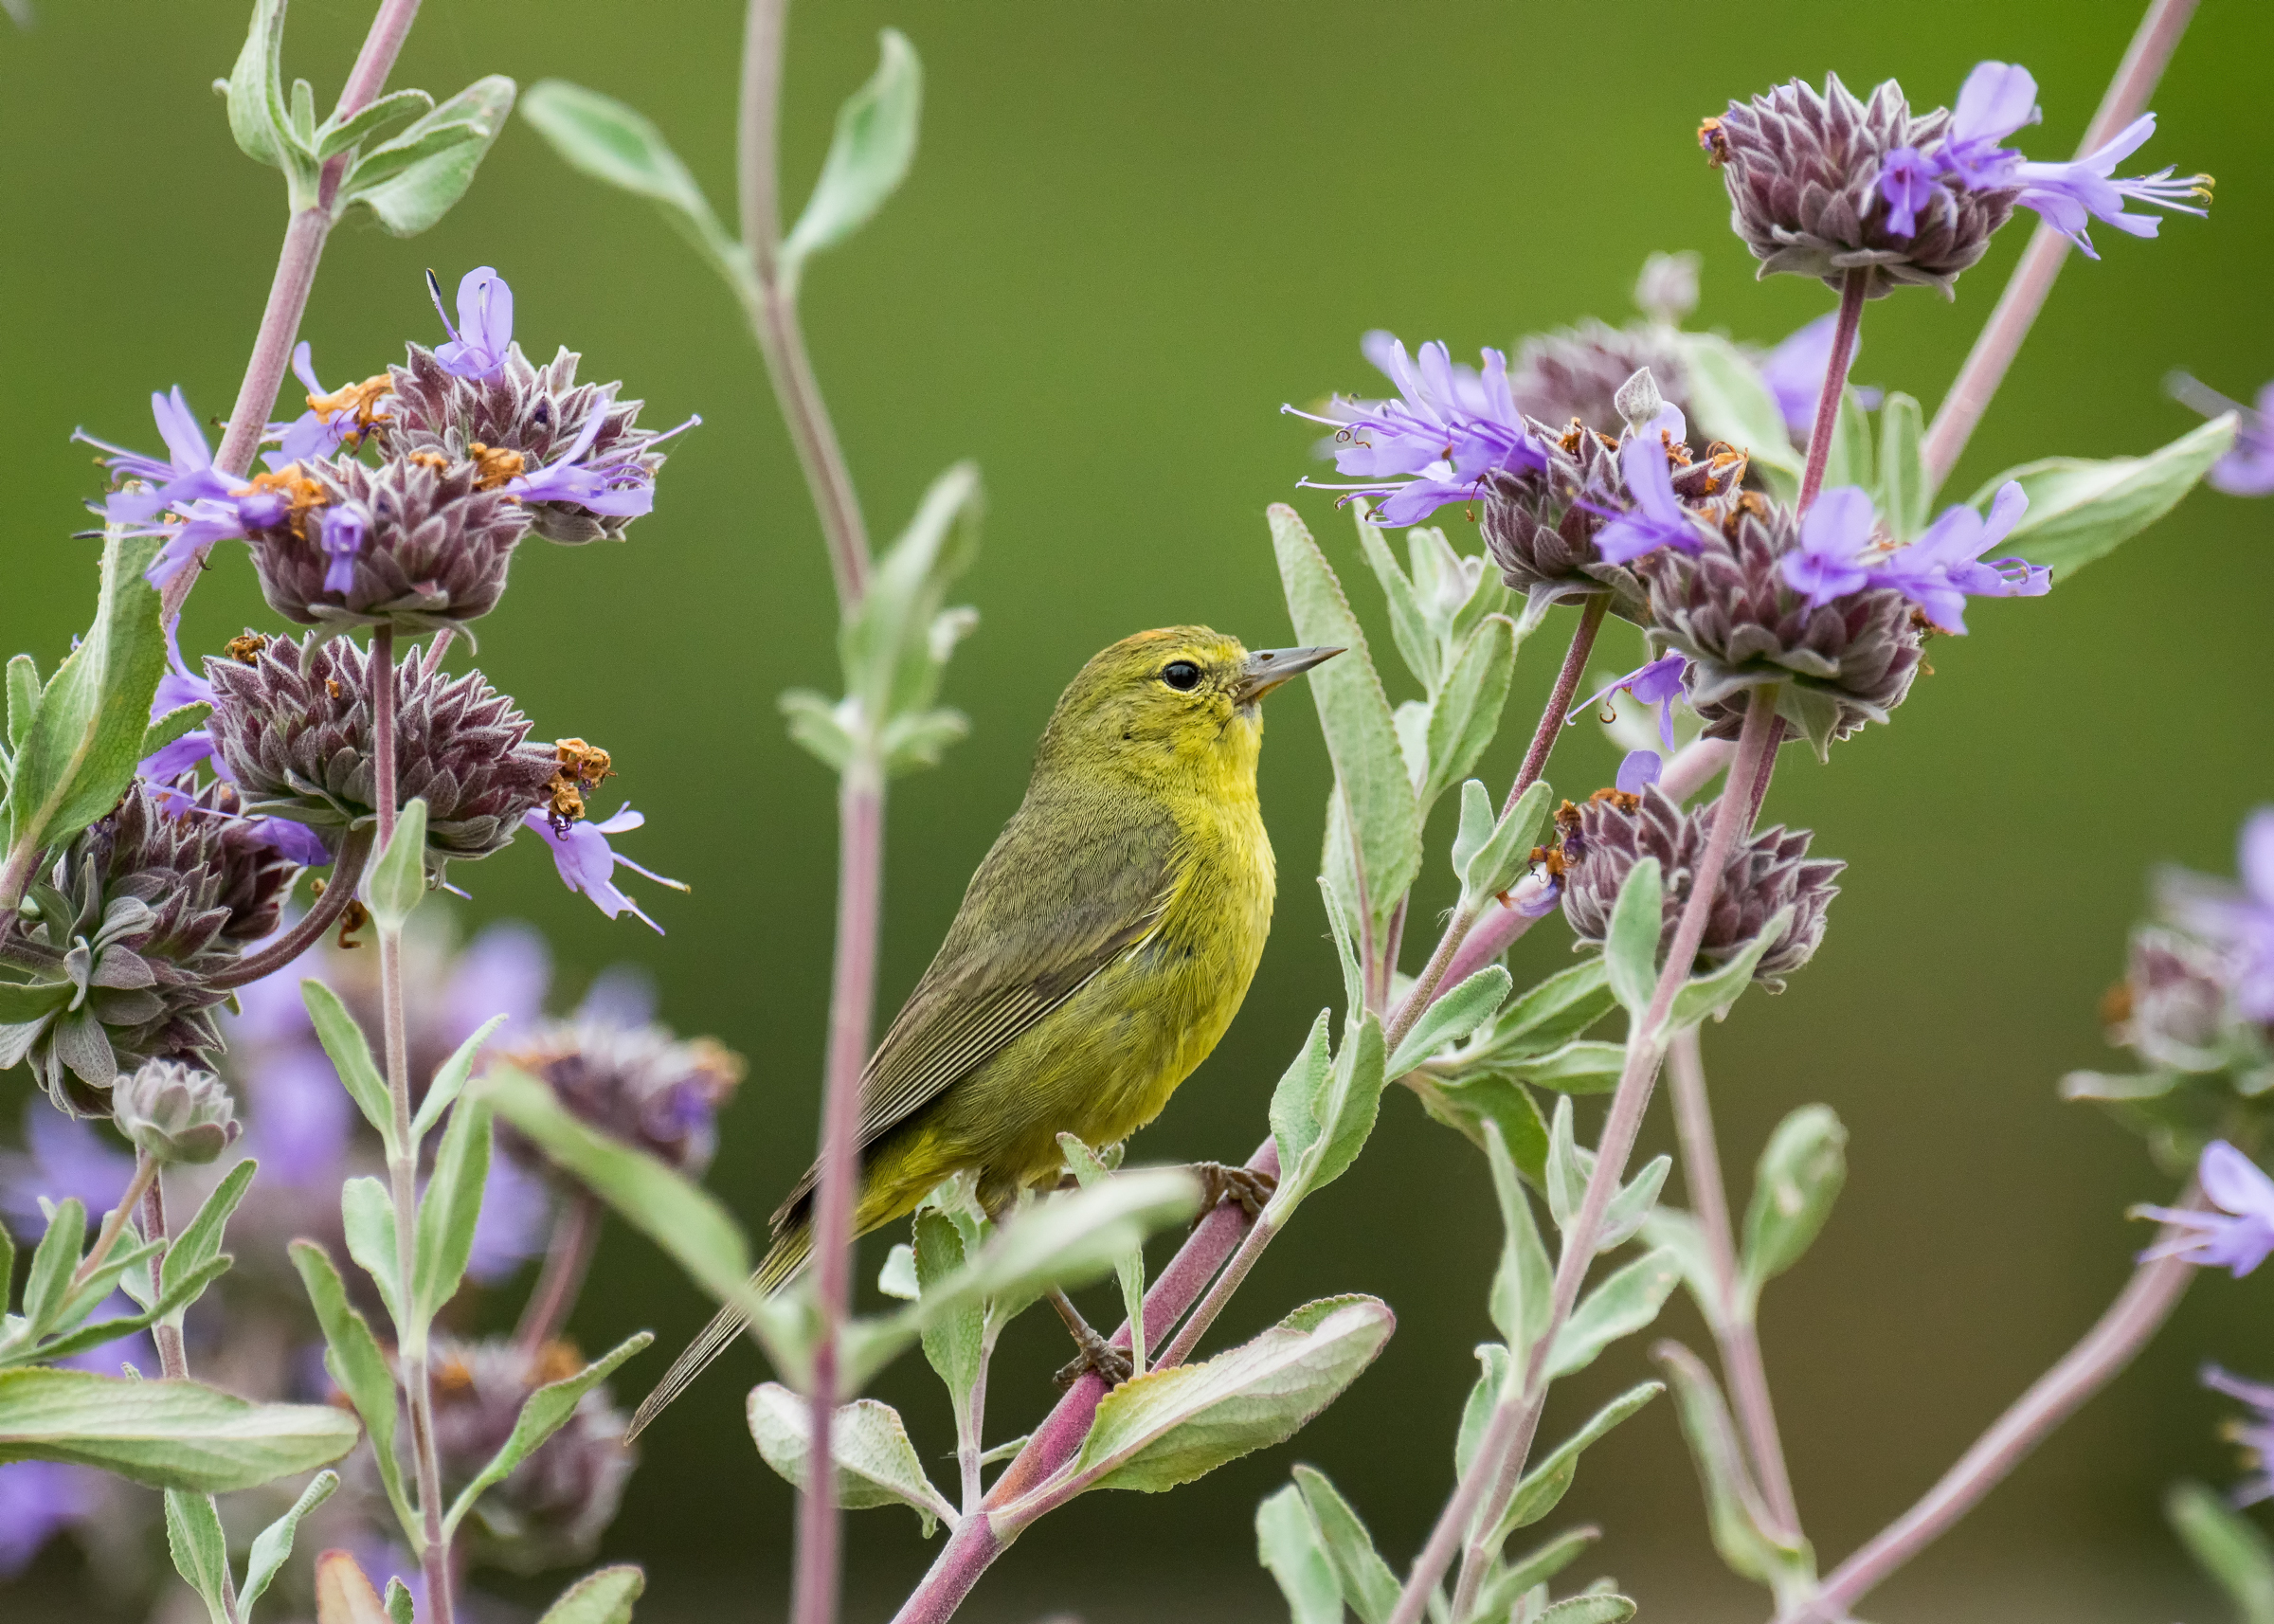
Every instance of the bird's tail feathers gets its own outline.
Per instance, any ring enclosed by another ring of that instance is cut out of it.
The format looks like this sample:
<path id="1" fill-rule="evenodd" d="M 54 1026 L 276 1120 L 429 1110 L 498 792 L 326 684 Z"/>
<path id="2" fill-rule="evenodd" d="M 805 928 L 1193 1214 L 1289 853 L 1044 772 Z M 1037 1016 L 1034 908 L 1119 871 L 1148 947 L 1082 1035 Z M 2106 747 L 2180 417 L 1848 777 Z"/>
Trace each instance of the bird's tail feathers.
<path id="1" fill-rule="evenodd" d="M 749 1315 L 737 1304 L 729 1304 L 720 1309 L 680 1355 L 637 1410 L 625 1433 L 625 1442 L 631 1442 L 739 1336 L 749 1323 Z M 811 1244 L 811 1225 L 802 1223 L 777 1236 L 750 1281 L 751 1289 L 760 1295 L 770 1295 L 792 1279 L 807 1260 Z"/>

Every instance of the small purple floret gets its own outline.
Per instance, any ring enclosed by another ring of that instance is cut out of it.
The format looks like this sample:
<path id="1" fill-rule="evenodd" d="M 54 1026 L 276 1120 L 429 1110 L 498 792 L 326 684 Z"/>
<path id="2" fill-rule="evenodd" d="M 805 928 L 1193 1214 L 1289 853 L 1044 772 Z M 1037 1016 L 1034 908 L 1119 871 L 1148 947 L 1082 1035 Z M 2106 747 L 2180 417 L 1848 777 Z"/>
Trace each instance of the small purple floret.
<path id="1" fill-rule="evenodd" d="M 1879 181 L 1880 193 L 1887 206 L 1886 229 L 1906 238 L 1916 233 L 1917 211 L 1926 206 L 1936 193 L 1936 170 L 1930 161 L 1915 148 L 1904 146 L 1891 149 L 1883 160 Z"/>
<path id="2" fill-rule="evenodd" d="M 1598 555 L 1608 563 L 1625 564 L 1668 545 L 1694 557 L 1705 541 L 1697 518 L 1680 502 L 1672 488 L 1668 442 L 1659 432 L 1647 431 L 1632 436 L 1620 449 L 1620 472 L 1634 505 L 1612 517 L 1595 538 Z"/>
<path id="3" fill-rule="evenodd" d="M 429 291 L 451 340 L 436 347 L 434 355 L 444 370 L 464 379 L 493 376 L 503 365 L 513 335 L 514 303 L 510 287 L 492 267 L 482 266 L 466 274 L 458 290 L 459 325 L 453 327 L 442 310 L 439 285 L 429 273 Z"/>
<path id="4" fill-rule="evenodd" d="M 684 883 L 657 875 L 613 850 L 605 837 L 641 828 L 645 817 L 625 804 L 612 818 L 601 822 L 581 820 L 557 829 L 545 808 L 532 809 L 524 816 L 524 823 L 541 836 L 552 852 L 561 878 L 569 889 L 587 895 L 611 919 L 627 911 L 660 934 L 663 929 L 613 882 L 613 871 L 619 864 L 660 884 L 683 892 L 689 889 Z"/>
<path id="5" fill-rule="evenodd" d="M 2214 1140 L 2203 1152 L 2198 1166 L 2199 1186 L 2215 1210 L 2202 1211 L 2142 1205 L 2134 1209 L 2136 1216 L 2151 1218 L 2181 1232 L 2140 1254 L 2141 1261 L 2173 1256 L 2198 1266 L 2227 1268 L 2238 1279 L 2256 1270 L 2274 1250 L 2274 1182 L 2230 1144 Z"/>

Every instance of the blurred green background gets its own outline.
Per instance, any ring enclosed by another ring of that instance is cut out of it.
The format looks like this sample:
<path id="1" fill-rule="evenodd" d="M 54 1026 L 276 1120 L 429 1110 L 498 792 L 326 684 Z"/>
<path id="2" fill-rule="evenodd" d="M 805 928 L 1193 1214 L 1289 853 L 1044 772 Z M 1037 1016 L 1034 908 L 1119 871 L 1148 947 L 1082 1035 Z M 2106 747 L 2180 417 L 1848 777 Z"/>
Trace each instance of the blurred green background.
<path id="1" fill-rule="evenodd" d="M 894 787 L 881 1017 L 915 980 L 1022 780 L 1057 689 L 1092 650 L 1140 626 L 1201 620 L 1263 644 L 1289 641 L 1260 511 L 1309 469 L 1309 432 L 1276 406 L 1374 383 L 1355 346 L 1370 326 L 1473 350 L 1594 313 L 1616 321 L 1647 251 L 1705 252 L 1703 323 L 1765 342 L 1831 306 L 1814 282 L 1757 283 L 1691 135 L 1699 116 L 1787 76 L 1899 77 L 1931 106 L 1984 57 L 2028 63 L 2048 113 L 2031 152 L 2069 152 L 2137 19 L 2123 3 L 1652 6 L 845 2 L 792 8 L 785 131 L 786 210 L 817 171 L 836 101 L 871 70 L 879 26 L 905 29 L 927 69 L 924 141 L 912 178 L 874 226 L 811 268 L 804 307 L 814 353 L 876 533 L 889 537 L 942 466 L 976 457 L 989 487 L 984 551 L 962 594 L 984 613 L 948 684 L 975 729 L 943 767 Z M 1829 1562 L 1895 1514 L 2100 1310 L 2145 1236 L 2122 1210 L 2172 1188 L 2120 1128 L 2051 1092 L 2064 1070 L 2107 1060 L 2094 1012 L 2156 860 L 2228 872 L 2241 815 L 2274 793 L 2265 705 L 2274 510 L 2198 493 L 2157 530 L 2041 602 L 1983 605 L 1891 726 L 1841 748 L 1829 772 L 1789 750 L 1769 809 L 1851 863 L 1822 955 L 1781 999 L 1752 998 L 1706 1047 L 1733 1181 L 1790 1107 L 1827 1100 L 1852 1129 L 1849 1191 L 1813 1255 L 1770 1295 L 1763 1330 L 1804 1515 Z M 567 895 L 535 843 L 465 873 L 478 917 L 526 916 L 551 933 L 568 985 L 620 958 L 652 968 L 676 1026 L 716 1033 L 753 1061 L 711 1182 L 754 1227 L 812 1152 L 834 871 L 833 785 L 783 733 L 775 695 L 835 681 L 829 582 L 806 496 L 731 298 L 648 208 L 576 178 L 516 121 L 457 211 L 424 240 L 394 242 L 359 218 L 334 236 L 304 329 L 326 378 L 363 374 L 436 333 L 419 273 L 495 263 L 514 284 L 525 347 L 568 343 L 667 422 L 702 412 L 628 546 L 523 550 L 506 610 L 482 624 L 482 666 L 553 734 L 605 743 L 651 825 L 626 848 L 695 893 L 649 899 L 664 939 Z M 80 502 L 100 484 L 70 428 L 150 442 L 147 391 L 180 382 L 201 414 L 228 410 L 284 224 L 280 181 L 236 153 L 212 93 L 242 36 L 237 0 L 43 0 L 36 28 L 0 31 L 0 443 L 10 448 L 1 644 L 56 659 L 84 619 L 92 581 Z M 1038 1526 L 974 1598 L 969 1617 L 1190 1615 L 1272 1616 L 1280 1606 L 1253 1560 L 1252 1507 L 1301 1458 L 1327 1470 L 1402 1563 L 1440 1507 L 1497 1237 L 1482 1159 L 1396 1096 L 1366 1156 L 1264 1260 L 1217 1341 L 1338 1290 L 1385 1295 L 1401 1326 L 1380 1363 L 1300 1438 L 1167 1498 L 1093 1495 Z M 2155 99 L 2165 124 L 2145 157 L 2219 175 L 2218 209 L 2144 243 L 2103 230 L 2103 263 L 2073 261 L 1953 490 L 2030 457 L 2145 450 L 2193 423 L 2157 387 L 2175 364 L 2245 398 L 2274 370 L 2263 293 L 2274 140 L 2259 104 L 2274 9 L 2212 0 Z M 2183 1570 L 2156 1507 L 2173 1478 L 2234 1475 L 2196 1362 L 2274 1377 L 2265 1285 L 2205 1279 L 2151 1352 L 1868 1610 L 1880 1618 L 2215 1616 Z M 428 3 L 393 81 L 445 93 L 485 72 L 577 79 L 643 107 L 729 211 L 740 9 L 729 1 Z M 655 1428 L 606 1554 L 648 1562 L 657 1616 L 771 1616 L 785 1591 L 789 1500 L 742 1432 L 748 1350 Z M 1313 714 L 1298 697 L 1274 707 L 1263 791 L 1284 874 L 1277 932 L 1241 1019 L 1134 1154 L 1144 1161 L 1245 1155 L 1283 1061 L 1337 982 L 1310 875 L 1327 771 Z M 1660 1616 L 1760 1617 L 1762 1602 L 1714 1566 L 1671 1409 L 1662 1403 L 1597 1448 L 1558 1521 L 1604 1524 L 1600 1561 Z M 2017 226 L 1945 303 L 1915 292 L 1869 307 L 1857 376 L 1937 401 L 2024 239 Z M 652 1325 L 673 1344 L 705 1316 L 694 1289 L 618 1228 L 574 1322 L 588 1345 Z M 852 1519 L 853 1615 L 880 1617 L 928 1558 L 911 1517 Z M 286 59 L 329 105 L 370 15 L 368 4 L 299 0 Z M 1011 1335 L 993 1387 L 994 1432 L 1010 1436 L 1047 1405 L 1059 1332 L 1037 1315 Z M 224 550 L 184 628 L 191 651 L 267 619 L 242 552 Z M 1559 656 L 1561 620 L 1528 648 L 1489 778 L 1505 781 Z M 944 1400 L 913 1359 L 881 1382 L 929 1453 L 951 1443 Z M 1646 1372 L 1641 1338 L 1558 1391 L 1564 1420 Z M 1345 521 L 1308 492 L 1295 498 L 1380 625 Z M 1575 794 L 1609 778 L 1610 747 L 1574 729 L 1551 776 Z M 1555 925 L 1521 945 L 1519 980 L 1564 962 Z M 1683 1303 L 1660 1329 L 1703 1340 Z"/>

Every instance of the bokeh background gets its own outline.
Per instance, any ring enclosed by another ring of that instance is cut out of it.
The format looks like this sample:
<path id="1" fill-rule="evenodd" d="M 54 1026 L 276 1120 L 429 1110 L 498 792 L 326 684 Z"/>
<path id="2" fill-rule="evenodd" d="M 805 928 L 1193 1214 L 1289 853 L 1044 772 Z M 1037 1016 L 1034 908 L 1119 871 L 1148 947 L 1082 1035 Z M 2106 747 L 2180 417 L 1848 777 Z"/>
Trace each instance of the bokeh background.
<path id="1" fill-rule="evenodd" d="M 879 26 L 905 29 L 927 69 L 924 143 L 911 179 L 872 227 L 810 270 L 805 319 L 873 529 L 889 537 L 942 466 L 975 457 L 989 488 L 984 550 L 962 593 L 984 617 L 948 680 L 972 738 L 893 793 L 882 1014 L 912 984 L 1024 778 L 1032 743 L 1061 684 L 1094 648 L 1147 624 L 1202 620 L 1261 644 L 1289 641 L 1261 509 L 1292 494 L 1380 624 L 1345 521 L 1304 492 L 1310 434 L 1276 406 L 1372 382 L 1355 345 L 1370 326 L 1473 350 L 1592 314 L 1618 321 L 1646 252 L 1705 253 L 1703 323 L 1767 342 L 1831 306 L 1815 283 L 1757 284 L 1691 135 L 1699 116 L 1787 76 L 1900 77 L 1920 104 L 1946 100 L 1977 59 L 2028 63 L 2048 114 L 2030 149 L 2068 153 L 2138 15 L 2105 0 L 1853 7 L 1761 0 L 1733 12 L 1649 5 L 842 1 L 792 8 L 784 138 L 787 209 L 818 169 L 837 99 L 870 72 Z M 1827 1100 L 1852 1129 L 1850 1184 L 1824 1239 L 1769 1298 L 1763 1329 L 1804 1514 L 1829 1563 L 1902 1508 L 2101 1309 L 2145 1236 L 2122 1212 L 2172 1187 L 2110 1121 L 2053 1097 L 2062 1073 L 2108 1059 L 2094 1011 L 2157 860 L 2229 873 L 2241 815 L 2274 793 L 2265 706 L 2274 509 L 2200 493 L 2157 530 L 2040 602 L 1982 605 L 1897 719 L 1839 749 L 1829 771 L 1789 750 L 1770 810 L 1851 862 L 1823 953 L 1781 999 L 1751 998 L 1706 1050 L 1733 1179 L 1793 1105 Z M 505 611 L 482 624 L 481 664 L 538 722 L 607 744 L 650 825 L 632 850 L 695 892 L 654 900 L 661 939 L 566 894 L 534 842 L 469 872 L 475 919 L 527 917 L 550 933 L 567 987 L 617 960 L 653 971 L 669 1019 L 751 1056 L 711 1182 L 755 1227 L 812 1152 L 834 871 L 833 785 L 783 733 L 776 695 L 835 680 L 829 584 L 814 521 L 755 357 L 726 292 L 646 207 L 576 178 L 518 121 L 441 228 L 399 243 L 358 219 L 333 237 L 305 327 L 326 377 L 372 370 L 436 328 L 419 276 L 493 262 L 513 281 L 525 346 L 570 345 L 668 421 L 701 412 L 629 546 L 524 550 Z M 67 539 L 99 478 L 70 429 L 148 441 L 147 391 L 180 382 L 201 413 L 228 409 L 284 224 L 280 179 L 235 152 L 215 96 L 244 27 L 236 0 L 42 0 L 35 28 L 0 33 L 0 444 L 9 448 L 0 644 L 57 658 L 85 616 L 91 550 Z M 1254 1560 L 1251 1509 L 1302 1458 L 1327 1470 L 1402 1563 L 1440 1507 L 1497 1237 L 1482 1159 L 1396 1096 L 1365 1157 L 1266 1258 L 1223 1327 L 1239 1334 L 1312 1296 L 1354 1289 L 1386 1296 L 1401 1326 L 1380 1363 L 1298 1439 L 1168 1497 L 1093 1495 L 1037 1527 L 974 1597 L 970 1618 L 1272 1617 L 1281 1606 Z M 2158 389 L 2177 364 L 2245 398 L 2274 370 L 2262 275 L 2274 244 L 2274 135 L 2259 104 L 2274 9 L 2211 0 L 2155 99 L 2164 129 L 2144 156 L 2218 174 L 2216 212 L 2072 263 L 1952 489 L 2033 456 L 2145 450 L 2195 421 Z M 2267 1286 L 2206 1278 L 2138 1364 L 1868 1609 L 1874 1618 L 2216 1618 L 2157 1514 L 2168 1482 L 2237 1472 L 2197 1362 L 2274 1377 Z M 446 92 L 484 72 L 578 79 L 645 108 L 728 210 L 740 9 L 729 0 L 429 2 L 392 82 Z M 749 1449 L 739 1402 L 759 1363 L 747 1348 L 656 1428 L 605 1554 L 650 1565 L 648 1617 L 772 1617 L 785 1594 L 789 1496 Z M 1245 1155 L 1283 1061 L 1337 982 L 1309 874 L 1329 770 L 1307 704 L 1274 707 L 1263 789 L 1285 881 L 1273 945 L 1236 1028 L 1135 1151 L 1148 1161 Z M 1763 1602 L 1714 1565 L 1671 1408 L 1661 1403 L 1594 1450 L 1558 1522 L 1601 1522 L 1599 1561 L 1661 1618 L 1760 1617 Z M 1945 303 L 1915 292 L 1869 307 L 1857 376 L 1937 401 L 2022 244 L 2017 226 Z M 673 1344 L 705 1317 L 694 1289 L 618 1227 L 572 1327 L 591 1346 L 648 1325 Z M 928 1559 L 910 1516 L 891 1510 L 851 1520 L 852 1617 L 881 1617 Z M 365 3 L 299 0 L 286 58 L 329 104 L 369 18 Z M 1059 1332 L 1038 1315 L 1011 1334 L 992 1389 L 999 1435 L 1043 1410 Z M 193 651 L 266 618 L 243 556 L 226 551 L 184 628 Z M 1489 779 L 1506 779 L 1558 659 L 1560 622 L 1527 648 Z M 928 1453 L 952 1442 L 944 1400 L 914 1359 L 881 1381 Z M 1641 1338 L 1561 1389 L 1551 1431 L 1646 1372 Z M 1586 727 L 1569 734 L 1551 776 L 1574 793 L 1609 778 L 1612 749 Z M 1519 980 L 1564 962 L 1560 925 L 1521 944 Z M 39 1580 L 68 1595 L 75 1559 L 51 1553 Z M 1695 1314 L 1678 1301 L 1660 1328 L 1699 1343 Z M 0 1079 L 0 1125 L 15 1122 L 23 1074 Z"/>

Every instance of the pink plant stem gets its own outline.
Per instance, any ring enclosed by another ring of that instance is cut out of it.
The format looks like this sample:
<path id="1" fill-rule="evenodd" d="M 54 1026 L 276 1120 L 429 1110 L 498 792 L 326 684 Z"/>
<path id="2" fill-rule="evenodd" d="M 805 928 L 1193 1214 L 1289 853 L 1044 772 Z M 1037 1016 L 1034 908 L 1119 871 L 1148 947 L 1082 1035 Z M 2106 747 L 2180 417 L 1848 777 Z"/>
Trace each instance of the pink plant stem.
<path id="1" fill-rule="evenodd" d="M 261 324 L 215 462 L 221 473 L 241 477 L 247 473 L 286 370 L 328 235 L 334 224 L 336 190 L 350 154 L 328 161 L 320 174 L 317 203 L 291 216 Z M 382 0 L 344 87 L 335 112 L 349 116 L 370 104 L 382 90 L 419 9 L 419 0 Z M 172 623 L 202 573 L 212 544 L 204 545 L 168 580 L 161 596 L 162 617 Z"/>
<path id="2" fill-rule="evenodd" d="M 1629 1034 L 1626 1062 L 1604 1126 L 1579 1211 L 1566 1230 L 1555 1277 L 1549 1320 L 1531 1345 L 1521 1388 L 1497 1403 L 1468 1474 L 1461 1479 L 1408 1578 L 1389 1624 L 1417 1624 L 1472 1525 L 1481 1535 L 1465 1552 L 1453 1612 L 1460 1617 L 1485 1575 L 1487 1542 L 1522 1476 L 1544 1396 L 1546 1362 L 1554 1341 L 1568 1319 L 1594 1257 L 1609 1202 L 1620 1185 L 1664 1056 L 1663 1026 L 1696 956 L 1729 854 L 1742 834 L 1738 825 L 1750 803 L 1756 776 L 1772 770 L 1775 757 L 1767 749 L 1778 695 L 1773 687 L 1755 689 L 1730 775 L 1651 1001 Z"/>
<path id="3" fill-rule="evenodd" d="M 328 883 L 301 918 L 257 951 L 244 956 L 220 973 L 208 978 L 207 985 L 228 990 L 258 981 L 292 963 L 321 940 L 352 901 L 373 844 L 370 830 L 351 830 L 342 837 Z"/>
<path id="4" fill-rule="evenodd" d="M 143 1203 L 148 1190 L 157 1177 L 158 1165 L 147 1153 L 140 1153 L 131 1182 L 117 1205 L 107 1217 L 93 1245 L 72 1274 L 68 1287 L 74 1291 L 95 1273 L 108 1258 L 137 1204 Z"/>
<path id="5" fill-rule="evenodd" d="M 1961 1518 L 2040 1442 L 2126 1366 L 2169 1317 L 2192 1278 L 2194 1266 L 2171 1256 L 2140 1262 L 2110 1307 L 2066 1355 L 2039 1379 L 1910 1509 L 1839 1566 L 1813 1597 L 1781 1617 L 1780 1624 L 1836 1624 L 1856 1602 Z M 2200 1209 L 2200 1198 L 2192 1184 L 2180 1200 L 2182 1208 Z M 2169 1240 L 2175 1233 L 2167 1228 L 2159 1238 Z"/>
<path id="6" fill-rule="evenodd" d="M 1796 511 L 1805 515 L 1821 488 L 1837 423 L 1837 414 L 1854 355 L 1863 307 L 1872 273 L 1868 266 L 1845 272 L 1831 352 L 1813 424 Z"/>
<path id="7" fill-rule="evenodd" d="M 189 1372 L 181 1327 L 161 1321 L 151 1327 L 153 1343 L 158 1353 L 162 1376 L 168 1380 L 188 1380 Z M 149 1163 L 151 1177 L 142 1199 L 144 1239 L 169 1243 L 170 1232 L 164 1199 L 162 1170 L 156 1163 Z M 162 1288 L 162 1273 L 166 1253 L 163 1249 L 152 1257 L 148 1265 L 153 1302 Z"/>
<path id="8" fill-rule="evenodd" d="M 1753 1315 L 1742 1309 L 1737 1248 L 1723 1178 L 1703 1063 L 1699 1030 L 1692 1026 L 1674 1037 L 1670 1055 L 1671 1096 L 1690 1208 L 1703 1233 L 1718 1301 L 1709 1317 L 1755 1478 L 1786 1543 L 1798 1539 L 1800 1523 L 1774 1411 Z"/>
<path id="9" fill-rule="evenodd" d="M 582 1289 L 604 1221 L 605 1212 L 599 1199 L 581 1187 L 567 1200 L 554 1225 L 539 1282 L 515 1328 L 514 1343 L 525 1352 L 534 1355 L 560 1334 Z"/>
<path id="10" fill-rule="evenodd" d="M 1028 1522 L 1050 1507 L 1023 1505 L 1074 1459 L 1091 1427 L 1097 1406 L 1108 1391 L 1101 1377 L 1086 1372 L 1062 1398 L 991 1488 L 980 1514 L 966 1516 L 949 1538 L 921 1584 L 911 1594 L 894 1618 L 894 1624 L 942 1624 L 953 1615 L 981 1577 Z M 1206 1216 L 1149 1289 L 1145 1302 L 1147 1327 L 1172 1326 L 1191 1306 L 1243 1240 L 1249 1222 L 1239 1207 L 1227 1201 Z M 1276 1177 L 1279 1167 L 1275 1143 L 1268 1138 L 1245 1164 L 1251 1169 Z M 1131 1346 L 1131 1329 L 1126 1321 L 1110 1340 L 1118 1348 Z"/>
<path id="11" fill-rule="evenodd" d="M 1924 436 L 1921 452 L 1931 481 L 1938 486 L 1953 470 L 2046 301 L 2069 249 L 2068 238 L 2046 223 L 2034 231 L 1991 315 Z M 2077 156 L 2085 157 L 2143 112 L 2195 9 L 2197 0 L 2154 0 L 2147 9 L 2079 148 Z"/>

